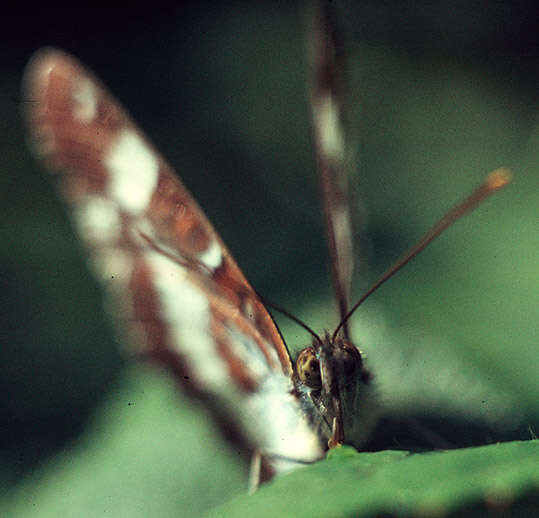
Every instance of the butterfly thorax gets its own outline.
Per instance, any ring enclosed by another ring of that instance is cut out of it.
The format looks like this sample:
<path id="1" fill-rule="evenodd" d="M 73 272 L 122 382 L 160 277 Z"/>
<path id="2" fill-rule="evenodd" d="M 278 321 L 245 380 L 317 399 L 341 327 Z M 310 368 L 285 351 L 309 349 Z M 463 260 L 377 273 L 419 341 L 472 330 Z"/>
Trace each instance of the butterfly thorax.
<path id="1" fill-rule="evenodd" d="M 305 407 L 311 406 L 311 418 L 321 439 L 331 448 L 344 443 L 351 444 L 358 447 L 364 442 L 377 418 L 376 406 L 371 373 L 365 366 L 361 352 L 350 341 L 340 337 L 333 339 L 327 331 L 322 339 L 314 339 L 312 345 L 302 350 L 296 361 L 296 386 L 300 395 L 305 400 Z"/>

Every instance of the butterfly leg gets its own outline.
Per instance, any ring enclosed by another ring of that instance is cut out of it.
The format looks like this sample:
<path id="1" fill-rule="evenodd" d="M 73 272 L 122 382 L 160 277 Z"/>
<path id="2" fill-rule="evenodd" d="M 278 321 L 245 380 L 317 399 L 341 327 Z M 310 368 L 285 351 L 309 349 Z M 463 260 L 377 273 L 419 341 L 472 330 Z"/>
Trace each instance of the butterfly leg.
<path id="1" fill-rule="evenodd" d="M 261 484 L 270 480 L 275 476 L 276 471 L 273 466 L 271 459 L 265 456 L 259 449 L 253 451 L 250 464 L 248 484 L 248 493 L 253 494 Z"/>
<path id="2" fill-rule="evenodd" d="M 262 459 L 262 455 L 260 450 L 255 450 L 252 455 L 250 464 L 248 484 L 248 493 L 252 494 L 256 491 L 260 484 L 261 480 L 260 481 Z"/>

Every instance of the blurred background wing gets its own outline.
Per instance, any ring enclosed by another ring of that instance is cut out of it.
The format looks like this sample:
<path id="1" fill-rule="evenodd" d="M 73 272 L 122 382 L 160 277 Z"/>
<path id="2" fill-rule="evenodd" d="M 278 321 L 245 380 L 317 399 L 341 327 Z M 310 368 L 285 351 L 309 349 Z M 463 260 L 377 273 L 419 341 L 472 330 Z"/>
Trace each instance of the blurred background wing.
<path id="1" fill-rule="evenodd" d="M 317 161 L 330 263 L 332 285 L 341 321 L 348 311 L 349 297 L 354 266 L 354 241 L 351 210 L 351 192 L 348 183 L 347 159 L 352 148 L 346 114 L 346 76 L 345 49 L 342 35 L 339 31 L 335 10 L 331 2 L 314 2 L 308 29 L 310 92 L 310 101 Z M 348 324 L 344 323 L 343 330 L 345 337 L 349 338 Z"/>

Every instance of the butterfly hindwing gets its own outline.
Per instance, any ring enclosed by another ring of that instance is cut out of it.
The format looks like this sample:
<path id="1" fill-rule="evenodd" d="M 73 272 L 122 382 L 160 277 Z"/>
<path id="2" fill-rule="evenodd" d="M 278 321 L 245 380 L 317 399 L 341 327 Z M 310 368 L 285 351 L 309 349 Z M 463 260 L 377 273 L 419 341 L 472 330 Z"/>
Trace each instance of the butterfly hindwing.
<path id="1" fill-rule="evenodd" d="M 24 97 L 29 101 L 27 117 L 34 149 L 50 170 L 60 174 L 58 186 L 71 212 L 76 231 L 88 248 L 91 267 L 105 285 L 111 315 L 122 331 L 139 350 L 163 362 L 183 385 L 205 401 L 224 428 L 249 450 L 255 449 L 282 457 L 311 461 L 323 455 L 319 441 L 292 390 L 290 358 L 273 321 L 206 217 L 167 163 L 156 152 L 122 108 L 96 79 L 75 59 L 57 50 L 45 50 L 37 53 L 27 67 Z"/>

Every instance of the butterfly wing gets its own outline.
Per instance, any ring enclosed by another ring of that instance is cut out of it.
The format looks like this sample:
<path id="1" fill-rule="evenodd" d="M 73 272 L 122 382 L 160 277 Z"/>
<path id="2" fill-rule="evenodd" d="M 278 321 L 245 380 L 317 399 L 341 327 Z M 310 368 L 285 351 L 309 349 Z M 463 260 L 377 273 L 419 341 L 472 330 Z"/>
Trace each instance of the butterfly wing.
<path id="1" fill-rule="evenodd" d="M 349 150 L 354 148 L 349 143 L 350 132 L 345 123 L 345 73 L 346 69 L 342 43 L 335 18 L 334 6 L 330 3 L 319 3 L 313 11 L 309 33 L 310 67 L 310 100 L 317 160 L 331 268 L 332 283 L 341 320 L 347 315 L 354 263 L 354 251 L 350 193 L 346 164 L 349 157 Z M 345 337 L 349 339 L 348 325 L 343 326 Z"/>
<path id="2" fill-rule="evenodd" d="M 26 114 L 33 148 L 50 170 L 59 174 L 58 187 L 70 210 L 76 231 L 88 248 L 90 265 L 105 287 L 111 315 L 121 331 L 138 350 L 165 364 L 188 391 L 204 400 L 220 423 L 224 433 L 245 447 L 281 457 L 311 461 L 323 456 L 320 444 L 293 392 L 290 357 L 275 324 L 206 217 L 170 167 L 155 151 L 122 108 L 96 79 L 75 59 L 60 51 L 49 49 L 37 52 L 27 67 L 23 92 L 29 107 Z"/>

